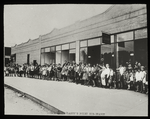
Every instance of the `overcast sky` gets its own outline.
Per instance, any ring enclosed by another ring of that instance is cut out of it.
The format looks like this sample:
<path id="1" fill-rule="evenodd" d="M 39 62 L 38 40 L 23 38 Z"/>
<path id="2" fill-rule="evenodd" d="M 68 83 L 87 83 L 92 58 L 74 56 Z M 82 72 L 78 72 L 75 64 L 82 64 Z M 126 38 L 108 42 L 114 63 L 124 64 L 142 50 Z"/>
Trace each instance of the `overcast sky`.
<path id="1" fill-rule="evenodd" d="M 4 8 L 4 46 L 9 47 L 16 45 L 14 44 L 19 44 L 27 41 L 30 39 L 34 39 L 39 37 L 39 35 L 43 35 L 48 33 L 55 28 L 59 29 L 65 27 L 74 23 L 79 20 L 83 20 L 91 17 L 101 13 L 108 9 L 111 5 L 101 4 L 74 4 L 50 4 L 48 5 L 5 5 Z"/>

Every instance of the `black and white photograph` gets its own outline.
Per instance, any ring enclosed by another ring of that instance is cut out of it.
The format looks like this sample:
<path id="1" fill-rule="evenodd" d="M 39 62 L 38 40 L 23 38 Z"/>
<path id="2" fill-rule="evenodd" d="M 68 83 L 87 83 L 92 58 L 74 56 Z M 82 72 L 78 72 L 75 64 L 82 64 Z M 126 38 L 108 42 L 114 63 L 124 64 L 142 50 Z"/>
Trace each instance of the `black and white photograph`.
<path id="1" fill-rule="evenodd" d="M 147 4 L 5 4 L 3 8 L 4 52 L 3 57 L 4 65 L 3 69 L 4 75 L 4 115 L 28 115 L 51 116 L 93 116 L 91 117 L 102 116 L 148 116 L 148 51 Z"/>

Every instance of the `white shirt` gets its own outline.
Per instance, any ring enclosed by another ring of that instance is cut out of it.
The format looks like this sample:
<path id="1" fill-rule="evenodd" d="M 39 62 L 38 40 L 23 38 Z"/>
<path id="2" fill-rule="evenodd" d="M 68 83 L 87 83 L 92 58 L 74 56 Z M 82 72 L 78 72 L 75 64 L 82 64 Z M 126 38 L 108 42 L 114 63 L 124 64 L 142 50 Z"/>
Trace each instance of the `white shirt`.
<path id="1" fill-rule="evenodd" d="M 78 72 L 79 68 L 79 66 L 76 67 L 76 72 Z"/>
<path id="2" fill-rule="evenodd" d="M 46 75 L 46 68 L 44 67 L 42 68 L 43 72 L 43 75 Z"/>
<path id="3" fill-rule="evenodd" d="M 104 74 L 107 75 L 107 79 L 111 74 L 112 77 L 112 73 L 110 68 L 106 68 L 104 71 Z"/>
<path id="4" fill-rule="evenodd" d="M 137 82 L 138 81 L 142 81 L 142 79 L 141 72 L 139 72 L 137 71 L 135 75 L 136 81 Z"/>
<path id="5" fill-rule="evenodd" d="M 120 67 L 119 70 L 120 74 L 123 75 L 124 71 L 124 67 Z"/>
<path id="6" fill-rule="evenodd" d="M 50 72 L 52 68 L 53 67 L 49 67 L 46 69 Z"/>
<path id="7" fill-rule="evenodd" d="M 90 67 L 88 67 L 88 72 L 92 71 L 92 68 Z"/>
<path id="8" fill-rule="evenodd" d="M 34 66 L 31 66 L 31 71 L 34 71 Z"/>
<path id="9" fill-rule="evenodd" d="M 105 69 L 107 68 L 103 67 L 101 75 L 101 78 L 104 78 L 105 76 Z"/>
<path id="10" fill-rule="evenodd" d="M 141 73 L 142 82 L 145 83 L 146 81 L 146 72 L 144 71 L 139 72 Z"/>
<path id="11" fill-rule="evenodd" d="M 133 81 L 134 80 L 133 75 L 134 74 L 131 74 L 130 81 Z"/>

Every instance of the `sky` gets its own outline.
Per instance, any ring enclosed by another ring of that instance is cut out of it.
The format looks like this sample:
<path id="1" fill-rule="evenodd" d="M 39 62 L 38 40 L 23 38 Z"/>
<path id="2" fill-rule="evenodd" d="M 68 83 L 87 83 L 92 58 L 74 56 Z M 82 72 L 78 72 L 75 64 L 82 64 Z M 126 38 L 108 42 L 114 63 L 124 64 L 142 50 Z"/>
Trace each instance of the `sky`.
<path id="1" fill-rule="evenodd" d="M 39 35 L 43 35 L 48 33 L 52 31 L 55 28 L 59 29 L 70 25 L 75 23 L 75 22 L 83 20 L 91 17 L 104 12 L 105 11 L 111 6 L 113 5 L 109 4 L 51 4 L 31 5 L 27 4 L 29 5 L 4 5 L 4 46 L 7 47 L 15 46 L 15 44 L 20 44 L 25 42 L 29 40 L 30 39 L 35 39 L 39 37 Z"/>

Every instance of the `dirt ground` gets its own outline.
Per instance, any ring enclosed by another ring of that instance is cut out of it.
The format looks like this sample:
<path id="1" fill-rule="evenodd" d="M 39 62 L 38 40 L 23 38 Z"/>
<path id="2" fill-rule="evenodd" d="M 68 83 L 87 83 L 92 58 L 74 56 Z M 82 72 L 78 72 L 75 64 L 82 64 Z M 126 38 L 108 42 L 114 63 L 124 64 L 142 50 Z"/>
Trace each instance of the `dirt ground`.
<path id="1" fill-rule="evenodd" d="M 51 111 L 39 105 L 27 98 L 22 96 L 16 92 L 15 92 L 12 90 L 5 87 L 4 90 L 4 111 L 5 115 L 51 115 L 52 113 Z"/>

